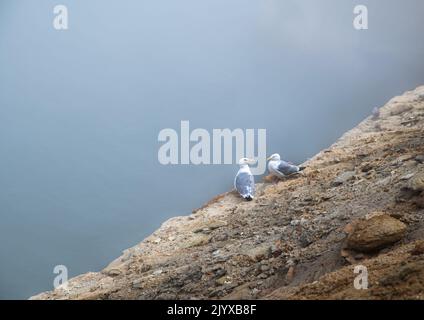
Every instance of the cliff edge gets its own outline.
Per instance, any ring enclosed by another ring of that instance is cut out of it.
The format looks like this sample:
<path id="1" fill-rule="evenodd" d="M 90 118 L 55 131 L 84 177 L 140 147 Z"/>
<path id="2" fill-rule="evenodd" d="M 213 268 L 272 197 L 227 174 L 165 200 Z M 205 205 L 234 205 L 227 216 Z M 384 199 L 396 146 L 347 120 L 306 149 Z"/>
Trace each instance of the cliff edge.
<path id="1" fill-rule="evenodd" d="M 101 272 L 83 274 L 70 280 L 67 286 L 37 295 L 30 299 L 424 299 L 424 85 L 393 99 L 356 127 L 345 134 L 334 144 L 305 163 L 307 167 L 302 174 L 279 182 L 259 183 L 256 200 L 244 203 L 233 191 L 220 195 L 190 215 L 169 219 L 155 232 L 137 245 L 127 250 Z M 354 280 L 358 275 L 353 270 L 358 265 L 366 267 L 368 272 L 368 290 L 355 290 Z"/>

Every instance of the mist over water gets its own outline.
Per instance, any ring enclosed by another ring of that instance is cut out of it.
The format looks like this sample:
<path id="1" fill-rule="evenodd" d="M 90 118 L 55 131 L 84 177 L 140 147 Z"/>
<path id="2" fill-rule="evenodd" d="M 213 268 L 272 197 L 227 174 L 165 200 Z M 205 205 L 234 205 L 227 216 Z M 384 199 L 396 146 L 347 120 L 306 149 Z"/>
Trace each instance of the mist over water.
<path id="1" fill-rule="evenodd" d="M 424 83 L 424 44 L 422 40 L 424 4 L 421 0 L 363 0 L 369 11 L 369 30 L 359 32 L 352 27 L 353 9 L 358 1 L 260 0 L 104 1 L 2 0 L 0 7 L 0 298 L 23 298 L 52 288 L 54 265 L 67 265 L 70 276 L 102 269 L 125 249 L 138 243 L 170 217 L 188 214 L 215 195 L 231 189 L 237 165 L 196 166 L 192 165 L 163 166 L 158 163 L 158 133 L 165 128 L 179 129 L 181 120 L 189 120 L 191 129 L 238 128 L 267 129 L 267 153 L 279 152 L 291 162 L 300 163 L 334 142 L 338 137 L 392 97 Z M 52 27 L 53 7 L 58 4 L 67 5 L 69 12 L 69 31 L 57 31 Z"/>

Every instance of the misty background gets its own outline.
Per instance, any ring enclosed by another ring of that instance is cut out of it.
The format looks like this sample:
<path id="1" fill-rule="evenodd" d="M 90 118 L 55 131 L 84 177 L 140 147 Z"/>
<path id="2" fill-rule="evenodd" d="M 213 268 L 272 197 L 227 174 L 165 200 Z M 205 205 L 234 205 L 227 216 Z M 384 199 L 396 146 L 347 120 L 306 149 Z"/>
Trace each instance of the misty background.
<path id="1" fill-rule="evenodd" d="M 197 166 L 161 166 L 157 159 L 159 131 L 165 128 L 179 130 L 180 120 L 189 120 L 191 128 L 267 129 L 267 153 L 279 152 L 289 161 L 300 163 L 334 142 L 337 138 L 391 98 L 424 83 L 423 0 L 313 1 L 307 0 L 181 0 L 177 1 L 129 0 L 56 0 L 1 0 L 0 5 L 0 299 L 26 298 L 41 291 L 53 289 L 54 265 L 66 265 L 70 276 L 102 269 L 125 249 L 138 243 L 170 217 L 188 214 L 215 195 L 230 190 L 237 165 Z M 363 3 L 369 8 L 369 30 L 359 32 L 353 28 L 353 7 Z M 58 31 L 53 28 L 53 7 L 58 4 L 67 5 L 69 12 L 69 31 Z"/>

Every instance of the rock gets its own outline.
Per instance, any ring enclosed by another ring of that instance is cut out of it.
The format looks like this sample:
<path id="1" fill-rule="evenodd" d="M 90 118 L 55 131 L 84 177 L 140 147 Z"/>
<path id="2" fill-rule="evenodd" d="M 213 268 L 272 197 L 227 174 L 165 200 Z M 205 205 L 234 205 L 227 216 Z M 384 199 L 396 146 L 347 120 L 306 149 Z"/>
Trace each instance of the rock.
<path id="1" fill-rule="evenodd" d="M 252 291 L 252 295 L 256 295 L 261 291 L 257 288 L 253 288 Z"/>
<path id="2" fill-rule="evenodd" d="M 138 289 L 142 289 L 143 287 L 143 281 L 140 279 L 136 280 L 132 282 L 132 287 Z"/>
<path id="3" fill-rule="evenodd" d="M 408 180 L 412 178 L 413 176 L 414 178 L 414 174 L 412 173 L 405 175 L 401 177 L 400 176 L 400 180 Z"/>
<path id="4" fill-rule="evenodd" d="M 351 264 L 355 264 L 357 262 L 355 257 L 355 253 L 350 250 L 344 249 L 342 249 L 340 253 L 343 258 Z"/>
<path id="5" fill-rule="evenodd" d="M 393 106 L 390 111 L 390 115 L 394 116 L 399 115 L 408 111 L 412 109 L 413 108 L 412 105 L 404 104 L 397 104 Z"/>
<path id="6" fill-rule="evenodd" d="M 332 182 L 332 186 L 334 187 L 339 186 L 353 179 L 354 179 L 356 174 L 355 171 L 348 171 L 341 174 Z"/>
<path id="7" fill-rule="evenodd" d="M 196 234 L 196 235 L 192 237 L 188 240 L 187 241 L 182 243 L 181 247 L 184 248 L 188 248 L 195 247 L 207 244 L 210 240 L 210 236 L 202 234 Z"/>
<path id="8" fill-rule="evenodd" d="M 219 249 L 217 250 L 216 250 L 212 252 L 212 256 L 215 257 L 219 256 L 220 254 L 221 253 Z"/>
<path id="9" fill-rule="evenodd" d="M 350 233 L 347 239 L 347 248 L 362 252 L 371 252 L 383 248 L 400 240 L 404 235 L 406 231 L 406 225 L 400 221 L 384 213 L 374 213 L 367 219 L 360 220 L 354 225 L 352 233 Z"/>
<path id="10" fill-rule="evenodd" d="M 202 233 L 200 232 L 208 233 L 214 230 L 227 225 L 227 222 L 219 220 L 213 220 L 206 222 L 197 227 L 193 230 L 193 233 Z"/>
<path id="11" fill-rule="evenodd" d="M 227 222 L 226 221 L 216 220 L 211 222 L 210 222 L 208 226 L 210 230 L 214 230 L 227 225 Z"/>
<path id="12" fill-rule="evenodd" d="M 420 241 L 422 242 L 417 243 L 414 248 L 411 252 L 412 255 L 420 255 L 424 254 L 424 241 Z"/>
<path id="13" fill-rule="evenodd" d="M 224 285 L 225 284 L 229 284 L 231 283 L 231 279 L 227 276 L 222 276 L 224 277 L 221 277 L 216 280 L 216 284 L 220 286 Z"/>
<path id="14" fill-rule="evenodd" d="M 244 284 L 242 285 L 237 287 L 229 294 L 224 297 L 224 300 L 251 300 L 252 298 L 251 289 L 250 289 L 248 284 Z"/>
<path id="15" fill-rule="evenodd" d="M 396 202 L 405 202 L 415 198 L 420 195 L 421 191 L 416 191 L 412 189 L 409 187 L 402 187 L 399 194 L 396 198 Z"/>
<path id="16" fill-rule="evenodd" d="M 418 208 L 423 209 L 424 207 L 424 193 L 422 193 L 422 194 L 414 199 L 414 203 Z"/>
<path id="17" fill-rule="evenodd" d="M 291 226 L 296 226 L 300 224 L 300 220 L 292 220 L 290 223 Z"/>
<path id="18" fill-rule="evenodd" d="M 270 268 L 268 265 L 261 265 L 260 270 L 263 272 L 265 272 L 271 269 Z"/>
<path id="19" fill-rule="evenodd" d="M 424 172 L 421 172 L 417 174 L 410 180 L 408 187 L 414 191 L 416 191 L 420 192 L 424 191 Z"/>
<path id="20" fill-rule="evenodd" d="M 295 273 L 295 268 L 294 266 L 290 266 L 287 272 L 286 277 L 286 281 L 289 283 L 291 283 L 294 277 Z"/>
<path id="21" fill-rule="evenodd" d="M 229 237 L 228 233 L 224 232 L 214 236 L 213 239 L 215 241 L 224 241 L 228 239 Z"/>
<path id="22" fill-rule="evenodd" d="M 305 248 L 309 246 L 313 241 L 310 236 L 310 235 L 305 232 L 303 233 L 302 233 L 299 239 L 299 242 L 302 248 Z"/>
<path id="23" fill-rule="evenodd" d="M 260 245 L 262 246 L 255 247 L 246 251 L 245 254 L 246 255 L 254 261 L 261 261 L 261 260 L 269 258 L 271 255 L 271 246 L 267 245 Z"/>
<path id="24" fill-rule="evenodd" d="M 424 155 L 419 155 L 415 157 L 415 161 L 416 161 L 421 164 L 423 164 L 424 162 Z"/>
<path id="25" fill-rule="evenodd" d="M 177 299 L 177 295 L 175 293 L 167 292 L 165 293 L 160 294 L 154 298 L 157 300 L 175 300 Z"/>
<path id="26" fill-rule="evenodd" d="M 361 171 L 365 173 L 371 171 L 373 169 L 373 165 L 371 163 L 367 163 L 365 164 L 361 167 Z"/>
<path id="27" fill-rule="evenodd" d="M 217 289 L 210 288 L 213 290 L 209 293 L 209 296 L 210 298 L 222 296 L 223 292 L 223 290 L 219 288 Z"/>
<path id="28" fill-rule="evenodd" d="M 354 230 L 354 223 L 350 223 L 348 224 L 344 227 L 343 232 L 348 233 L 346 234 L 351 234 Z"/>
<path id="29" fill-rule="evenodd" d="M 112 277 L 114 277 L 122 274 L 122 271 L 118 269 L 112 269 L 108 271 L 107 274 Z"/>
<path id="30" fill-rule="evenodd" d="M 162 274 L 163 272 L 163 270 L 161 269 L 157 269 L 159 270 L 155 270 L 152 274 L 156 276 Z"/>

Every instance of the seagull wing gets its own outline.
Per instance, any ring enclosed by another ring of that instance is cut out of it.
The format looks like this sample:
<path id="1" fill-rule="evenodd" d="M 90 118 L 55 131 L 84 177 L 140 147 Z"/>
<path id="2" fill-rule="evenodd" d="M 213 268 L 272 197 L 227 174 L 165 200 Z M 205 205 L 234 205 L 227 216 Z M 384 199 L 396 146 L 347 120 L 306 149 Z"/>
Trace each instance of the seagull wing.
<path id="1" fill-rule="evenodd" d="M 252 198 L 255 192 L 255 185 L 254 178 L 252 174 L 247 172 L 240 172 L 236 175 L 235 182 L 235 187 L 241 196 L 245 198 L 250 196 Z"/>
<path id="2" fill-rule="evenodd" d="M 286 176 L 296 173 L 300 171 L 298 166 L 293 165 L 285 161 L 280 161 L 277 167 L 277 170 L 281 173 Z"/>

